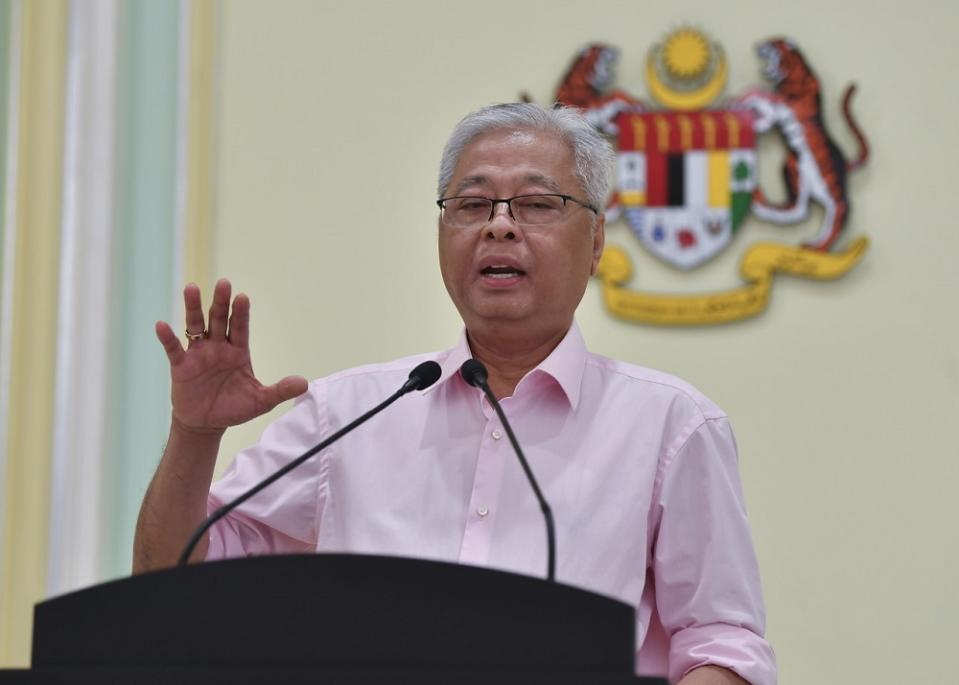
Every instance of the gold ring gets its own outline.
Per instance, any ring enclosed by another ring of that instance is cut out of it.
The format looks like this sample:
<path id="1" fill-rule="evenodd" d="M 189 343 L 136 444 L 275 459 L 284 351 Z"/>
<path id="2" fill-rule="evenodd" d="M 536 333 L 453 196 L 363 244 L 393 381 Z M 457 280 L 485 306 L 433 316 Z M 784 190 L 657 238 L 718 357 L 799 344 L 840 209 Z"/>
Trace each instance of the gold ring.
<path id="1" fill-rule="evenodd" d="M 191 341 L 195 341 L 203 339 L 207 337 L 208 335 L 207 331 L 205 330 L 199 333 L 190 333 L 187 329 L 185 332 L 186 337 Z"/>

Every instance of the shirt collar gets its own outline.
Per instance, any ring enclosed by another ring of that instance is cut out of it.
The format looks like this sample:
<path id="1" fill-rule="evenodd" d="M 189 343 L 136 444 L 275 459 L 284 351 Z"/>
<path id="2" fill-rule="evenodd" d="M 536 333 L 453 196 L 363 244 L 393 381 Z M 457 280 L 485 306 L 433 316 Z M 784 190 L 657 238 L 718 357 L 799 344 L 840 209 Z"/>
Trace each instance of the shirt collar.
<path id="1" fill-rule="evenodd" d="M 563 339 L 545 360 L 527 375 L 539 372 L 548 374 L 555 380 L 565 393 L 572 409 L 576 411 L 579 401 L 587 354 L 585 342 L 575 320 L 566 335 Z"/>
<path id="2" fill-rule="evenodd" d="M 472 358 L 472 354 L 468 344 L 467 336 L 465 328 L 461 332 L 457 345 L 438 356 L 437 360 L 441 368 L 441 373 L 440 380 L 436 382 L 433 386 L 424 390 L 424 394 L 428 394 L 441 385 L 449 381 L 449 379 L 459 375 L 459 369 L 466 360 Z"/>
<path id="3" fill-rule="evenodd" d="M 566 335 L 548 357 L 522 379 L 517 387 L 528 377 L 534 374 L 542 373 L 552 377 L 564 392 L 573 410 L 578 407 L 587 353 L 586 345 L 575 320 Z M 428 393 L 451 379 L 459 375 L 459 369 L 466 360 L 472 357 L 465 328 L 461 333 L 457 345 L 443 353 L 437 360 L 440 364 L 442 373 L 439 381 L 423 392 Z"/>

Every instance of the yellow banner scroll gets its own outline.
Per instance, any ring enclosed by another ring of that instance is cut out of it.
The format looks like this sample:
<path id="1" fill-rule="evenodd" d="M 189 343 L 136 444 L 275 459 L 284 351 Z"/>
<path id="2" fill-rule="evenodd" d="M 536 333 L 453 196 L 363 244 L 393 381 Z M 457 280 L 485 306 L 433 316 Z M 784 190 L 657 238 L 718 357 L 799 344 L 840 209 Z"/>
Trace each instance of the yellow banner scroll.
<path id="1" fill-rule="evenodd" d="M 779 273 L 819 280 L 840 278 L 857 264 L 868 246 L 867 237 L 860 237 L 842 253 L 826 253 L 789 245 L 765 242 L 752 245 L 744 255 L 740 267 L 740 274 L 750 283 L 738 289 L 708 294 L 680 295 L 655 294 L 632 291 L 622 286 L 632 277 L 632 267 L 628 256 L 623 249 L 613 246 L 605 248 L 596 276 L 602 281 L 605 302 L 611 313 L 620 318 L 639 323 L 673 326 L 722 324 L 755 316 L 766 308 L 774 274 Z"/>

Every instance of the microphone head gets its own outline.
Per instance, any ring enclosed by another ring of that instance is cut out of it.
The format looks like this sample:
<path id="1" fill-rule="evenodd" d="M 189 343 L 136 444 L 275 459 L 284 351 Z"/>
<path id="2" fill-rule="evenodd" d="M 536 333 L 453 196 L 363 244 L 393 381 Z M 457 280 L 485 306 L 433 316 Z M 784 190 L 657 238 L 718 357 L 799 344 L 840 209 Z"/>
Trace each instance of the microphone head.
<path id="1" fill-rule="evenodd" d="M 422 363 L 415 367 L 410 373 L 407 383 L 412 389 L 419 390 L 423 390 L 434 384 L 440 377 L 442 373 L 440 365 L 436 362 L 431 360 Z"/>
<path id="2" fill-rule="evenodd" d="M 460 372 L 464 380 L 472 386 L 481 388 L 486 384 L 488 377 L 488 372 L 484 365 L 479 361 L 475 359 L 468 359 L 461 367 Z"/>

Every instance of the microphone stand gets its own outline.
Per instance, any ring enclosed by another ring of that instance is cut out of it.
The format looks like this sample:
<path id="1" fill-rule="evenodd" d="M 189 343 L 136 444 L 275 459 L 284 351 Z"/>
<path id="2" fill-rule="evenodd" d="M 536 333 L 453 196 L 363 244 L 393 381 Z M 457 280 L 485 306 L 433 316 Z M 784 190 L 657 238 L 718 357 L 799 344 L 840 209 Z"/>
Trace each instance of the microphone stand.
<path id="1" fill-rule="evenodd" d="M 540 489 L 532 471 L 522 451 L 510 425 L 498 401 L 487 383 L 487 372 L 484 366 L 475 359 L 467 360 L 461 368 L 461 373 L 466 381 L 470 384 L 481 389 L 494 409 L 504 428 L 526 476 L 540 505 L 545 520 L 547 535 L 547 580 L 555 583 L 555 559 L 556 553 L 555 530 L 554 521 L 551 509 Z"/>

